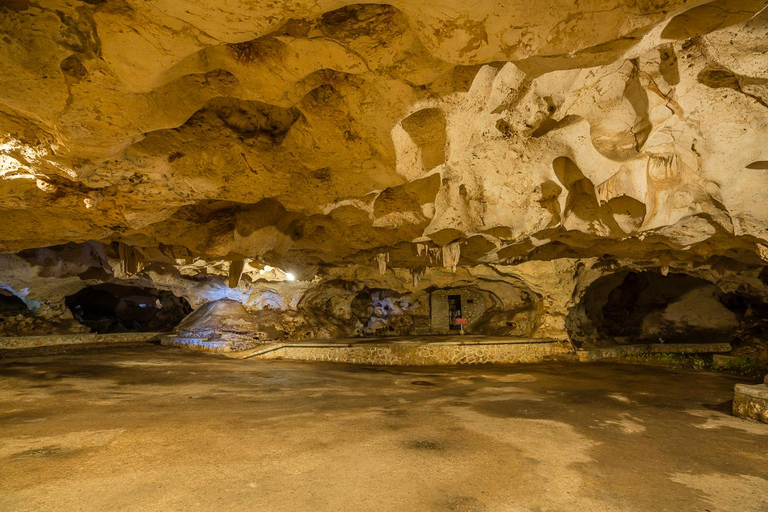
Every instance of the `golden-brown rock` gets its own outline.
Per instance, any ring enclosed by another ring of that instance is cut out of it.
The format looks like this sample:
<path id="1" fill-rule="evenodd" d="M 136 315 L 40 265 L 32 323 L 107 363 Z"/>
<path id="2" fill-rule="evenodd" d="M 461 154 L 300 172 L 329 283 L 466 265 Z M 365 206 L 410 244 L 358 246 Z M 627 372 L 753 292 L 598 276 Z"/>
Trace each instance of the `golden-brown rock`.
<path id="1" fill-rule="evenodd" d="M 25 283 L 40 300 L 38 270 L 70 261 L 59 251 L 50 261 L 10 254 L 71 243 L 107 249 L 99 265 L 109 279 L 145 279 L 159 286 L 188 291 L 198 285 L 207 290 L 212 278 L 249 287 L 266 267 L 279 267 L 304 283 L 342 273 L 345 281 L 365 280 L 370 287 L 382 261 L 385 270 L 424 290 L 442 269 L 527 274 L 527 286 L 542 299 L 538 331 L 548 335 L 563 331 L 574 290 L 587 285 L 572 274 L 558 291 L 543 289 L 559 272 L 574 272 L 574 262 L 621 261 L 628 270 L 714 268 L 726 261 L 734 272 L 757 273 L 768 262 L 768 206 L 762 196 L 768 187 L 768 11 L 764 0 L 649 1 L 590 0 L 579 3 L 394 0 L 389 4 L 288 0 L 263 4 L 238 0 L 216 4 L 199 0 L 14 0 L 0 6 L 0 251 L 8 253 L 2 284 L 20 295 Z M 79 274 L 59 269 L 57 279 L 67 291 L 53 291 L 52 297 L 71 292 Z M 187 293 L 191 303 L 222 297 L 208 291 Z M 515 269 L 522 261 L 538 267 L 535 273 Z M 206 285 L 184 281 L 205 276 Z M 296 308 L 301 293 L 287 301 Z"/>

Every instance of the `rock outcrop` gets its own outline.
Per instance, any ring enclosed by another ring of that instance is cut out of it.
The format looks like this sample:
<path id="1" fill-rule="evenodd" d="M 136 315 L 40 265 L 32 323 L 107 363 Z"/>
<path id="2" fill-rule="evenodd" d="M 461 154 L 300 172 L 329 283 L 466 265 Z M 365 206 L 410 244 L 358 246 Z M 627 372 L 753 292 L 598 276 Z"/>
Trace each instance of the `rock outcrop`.
<path id="1" fill-rule="evenodd" d="M 253 346 L 256 342 L 267 340 L 267 334 L 261 331 L 256 319 L 246 310 L 240 302 L 230 299 L 221 299 L 216 301 L 208 302 L 184 318 L 177 326 L 175 336 L 165 336 L 162 343 L 183 344 L 185 339 L 192 339 L 215 343 L 220 350 L 241 350 Z"/>

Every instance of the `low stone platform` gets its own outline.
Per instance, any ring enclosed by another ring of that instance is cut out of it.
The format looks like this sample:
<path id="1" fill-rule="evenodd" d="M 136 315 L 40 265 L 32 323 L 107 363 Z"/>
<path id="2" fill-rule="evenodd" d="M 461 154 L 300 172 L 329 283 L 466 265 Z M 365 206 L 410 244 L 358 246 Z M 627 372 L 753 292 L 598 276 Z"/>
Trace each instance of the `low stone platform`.
<path id="1" fill-rule="evenodd" d="M 530 339 L 478 336 L 421 336 L 415 337 L 345 339 L 341 340 L 320 340 L 267 344 L 251 350 L 226 354 L 230 357 L 241 359 L 276 359 L 332 362 L 373 365 L 414 366 L 525 363 L 540 362 L 553 357 L 572 354 L 573 350 L 568 343 L 552 340 Z"/>
<path id="2" fill-rule="evenodd" d="M 740 417 L 759 421 L 764 423 L 768 423 L 768 387 L 764 384 L 753 385 L 741 384 L 736 384 L 734 392 L 733 411 L 734 415 Z"/>
<path id="3" fill-rule="evenodd" d="M 577 350 L 576 353 L 580 362 L 588 362 L 621 357 L 629 355 L 646 354 L 669 354 L 716 353 L 726 353 L 732 351 L 732 346 L 728 343 L 694 343 L 660 344 L 652 343 L 650 344 L 636 344 L 602 348 L 590 350 Z"/>
<path id="4" fill-rule="evenodd" d="M 722 354 L 714 354 L 712 360 L 712 366 L 716 368 L 724 369 L 728 369 L 739 365 L 745 358 L 734 356 Z"/>
<path id="5" fill-rule="evenodd" d="M 22 350 L 47 347 L 78 345 L 92 345 L 141 343 L 158 340 L 163 333 L 155 332 L 131 332 L 127 333 L 97 334 L 92 333 L 76 334 L 59 334 L 30 336 L 0 337 L 0 351 Z"/>
<path id="6" fill-rule="evenodd" d="M 161 336 L 161 344 L 164 345 L 190 349 L 199 350 L 217 353 L 225 353 L 233 352 L 232 342 L 224 340 L 211 340 L 206 338 L 194 337 L 168 336 Z M 259 343 L 254 340 L 253 344 Z"/>
<path id="7" fill-rule="evenodd" d="M 222 299 L 215 301 L 209 302 L 201 306 L 184 318 L 176 328 L 175 333 L 170 333 L 161 337 L 161 344 L 211 352 L 234 352 L 252 349 L 263 343 L 268 337 L 267 333 L 261 332 L 260 327 L 254 316 L 249 313 L 240 302 L 230 299 Z"/>

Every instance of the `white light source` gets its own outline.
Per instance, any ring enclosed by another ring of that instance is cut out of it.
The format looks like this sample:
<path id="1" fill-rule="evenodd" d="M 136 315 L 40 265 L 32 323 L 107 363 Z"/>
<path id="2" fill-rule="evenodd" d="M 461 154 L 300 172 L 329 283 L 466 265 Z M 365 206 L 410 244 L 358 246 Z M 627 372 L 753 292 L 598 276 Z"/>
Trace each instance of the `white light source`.
<path id="1" fill-rule="evenodd" d="M 48 153 L 47 149 L 40 147 L 35 147 L 29 146 L 16 139 L 11 136 L 7 135 L 0 137 L 0 178 L 5 180 L 22 179 L 26 179 L 35 180 L 38 174 L 27 165 L 36 163 L 40 158 L 45 157 Z"/>
<path id="2" fill-rule="evenodd" d="M 295 275 L 289 272 L 286 272 L 285 275 L 286 280 L 289 281 L 294 281 L 295 279 Z"/>

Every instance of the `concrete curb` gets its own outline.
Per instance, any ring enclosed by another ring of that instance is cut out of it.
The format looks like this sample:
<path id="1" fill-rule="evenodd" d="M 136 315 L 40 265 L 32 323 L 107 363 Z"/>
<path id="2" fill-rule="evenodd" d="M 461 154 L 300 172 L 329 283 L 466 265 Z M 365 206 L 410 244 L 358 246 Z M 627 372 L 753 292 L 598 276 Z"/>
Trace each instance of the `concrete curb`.
<path id="1" fill-rule="evenodd" d="M 164 333 L 156 332 L 141 332 L 139 333 L 127 333 L 95 334 L 91 333 L 79 334 L 45 335 L 32 336 L 0 337 L 0 350 L 17 350 L 44 347 L 77 345 L 137 343 L 155 341 L 159 339 Z"/>
<path id="2" fill-rule="evenodd" d="M 768 423 L 768 386 L 761 384 L 756 385 L 736 384 L 734 390 L 733 414 L 738 417 L 755 420 L 764 423 Z"/>
<path id="3" fill-rule="evenodd" d="M 267 344 L 250 350 L 223 354 L 228 357 L 238 359 L 255 359 L 266 360 L 281 359 L 299 361 L 318 361 L 373 365 L 414 366 L 481 364 L 499 364 L 539 362 L 552 357 L 570 355 L 573 351 L 569 344 L 554 340 L 472 339 L 428 342 L 419 340 L 372 343 L 366 340 L 333 342 L 313 341 L 307 342 Z"/>
<path id="4" fill-rule="evenodd" d="M 681 354 L 710 353 L 724 353 L 732 351 L 732 346 L 728 343 L 705 343 L 656 344 L 653 343 L 649 344 L 642 344 L 628 345 L 590 350 L 576 350 L 579 361 L 584 362 L 588 362 L 620 357 L 629 355 L 646 354 Z"/>

